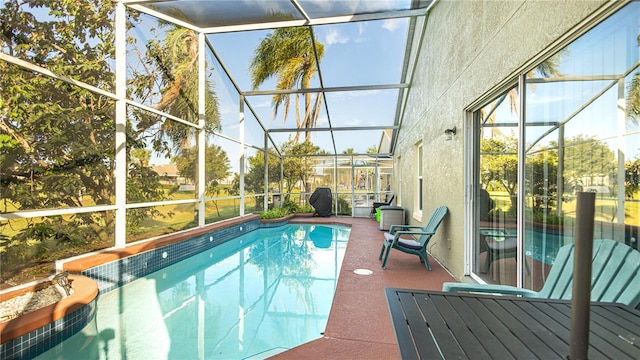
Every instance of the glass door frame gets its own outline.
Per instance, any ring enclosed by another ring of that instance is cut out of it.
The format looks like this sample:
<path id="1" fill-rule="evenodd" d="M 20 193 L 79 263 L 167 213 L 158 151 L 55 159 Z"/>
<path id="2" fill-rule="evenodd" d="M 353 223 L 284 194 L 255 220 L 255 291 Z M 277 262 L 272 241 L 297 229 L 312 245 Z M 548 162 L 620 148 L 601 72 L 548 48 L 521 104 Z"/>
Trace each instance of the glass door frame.
<path id="1" fill-rule="evenodd" d="M 518 89 L 518 111 L 517 128 L 518 139 L 517 184 L 524 184 L 525 156 L 525 149 L 520 144 L 525 141 L 524 115 L 526 112 L 524 108 L 525 75 L 520 75 L 517 79 L 505 82 L 496 88 L 465 111 L 466 128 L 472 130 L 465 132 L 465 140 L 466 148 L 471 150 L 465 152 L 465 218 L 470 226 L 465 226 L 464 234 L 465 240 L 465 274 L 481 284 L 487 282 L 473 270 L 478 266 L 474 254 L 478 251 L 480 235 L 480 209 L 478 196 L 481 186 L 479 181 L 480 177 L 480 140 L 479 111 L 501 94 L 506 92 L 513 88 Z M 516 286 L 523 287 L 524 253 L 524 199 L 525 187 L 519 185 L 517 189 L 517 212 L 516 219 L 517 225 Z"/>

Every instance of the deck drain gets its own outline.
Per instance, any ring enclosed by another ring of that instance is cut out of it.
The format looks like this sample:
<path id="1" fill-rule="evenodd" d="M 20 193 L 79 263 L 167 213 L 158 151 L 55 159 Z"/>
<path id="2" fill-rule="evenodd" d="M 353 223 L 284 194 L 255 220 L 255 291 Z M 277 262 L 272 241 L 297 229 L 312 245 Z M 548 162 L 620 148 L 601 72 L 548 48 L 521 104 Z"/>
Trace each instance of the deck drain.
<path id="1" fill-rule="evenodd" d="M 373 271 L 366 269 L 355 269 L 354 272 L 355 274 L 362 275 L 369 275 L 373 274 Z"/>

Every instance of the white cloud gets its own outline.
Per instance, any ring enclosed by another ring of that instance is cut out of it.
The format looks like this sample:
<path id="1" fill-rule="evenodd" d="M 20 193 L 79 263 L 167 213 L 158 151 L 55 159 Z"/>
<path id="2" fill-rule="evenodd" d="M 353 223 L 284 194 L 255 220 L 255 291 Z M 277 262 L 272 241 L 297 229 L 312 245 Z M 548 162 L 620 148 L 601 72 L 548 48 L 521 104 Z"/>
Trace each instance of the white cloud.
<path id="1" fill-rule="evenodd" d="M 368 41 L 369 39 L 366 34 L 368 25 L 366 22 L 361 22 L 357 24 L 358 28 L 358 36 L 352 40 L 356 43 L 363 43 Z"/>
<path id="2" fill-rule="evenodd" d="M 545 94 L 541 96 L 535 93 L 535 91 L 530 91 L 527 95 L 527 103 L 532 104 L 547 104 L 555 102 L 559 102 L 566 101 L 572 97 L 569 95 L 561 94 L 553 96 Z"/>
<path id="3" fill-rule="evenodd" d="M 330 45 L 338 43 L 343 44 L 348 42 L 348 38 L 339 33 L 336 29 L 331 29 L 325 36 L 325 40 L 326 44 L 330 46 Z"/>
<path id="4" fill-rule="evenodd" d="M 384 20 L 383 23 L 382 27 L 387 30 L 391 32 L 395 31 L 401 25 L 402 21 L 401 19 L 386 19 L 388 20 Z"/>
<path id="5" fill-rule="evenodd" d="M 233 111 L 237 112 L 237 107 L 235 110 L 228 106 L 223 105 L 219 107 L 219 111 L 221 115 L 229 114 L 235 112 Z"/>
<path id="6" fill-rule="evenodd" d="M 341 125 L 339 126 L 353 127 L 357 126 L 361 126 L 363 123 L 363 121 L 359 118 L 355 117 L 351 117 L 351 118 L 344 119 L 340 121 Z"/>
<path id="7" fill-rule="evenodd" d="M 317 120 L 316 127 L 324 127 L 328 126 L 329 122 L 328 123 L 328 118 L 325 116 L 319 116 Z"/>
<path id="8" fill-rule="evenodd" d="M 255 108 L 270 108 L 272 105 L 271 99 L 267 100 L 260 101 L 256 103 L 251 103 L 251 105 Z"/>

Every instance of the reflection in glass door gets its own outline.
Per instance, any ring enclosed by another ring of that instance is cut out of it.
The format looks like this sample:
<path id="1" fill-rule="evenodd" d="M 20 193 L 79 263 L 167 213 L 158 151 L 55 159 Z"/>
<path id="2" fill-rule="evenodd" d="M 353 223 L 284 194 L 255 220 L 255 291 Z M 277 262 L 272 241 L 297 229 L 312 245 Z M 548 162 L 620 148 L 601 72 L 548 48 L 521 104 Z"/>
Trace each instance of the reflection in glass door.
<path id="1" fill-rule="evenodd" d="M 525 157 L 524 242 L 525 258 L 532 266 L 523 275 L 523 287 L 537 290 L 541 288 L 561 246 L 573 242 L 577 192 L 596 192 L 595 228 L 594 239 L 611 239 L 628 244 L 637 249 L 637 233 L 640 222 L 638 200 L 637 164 L 640 158 L 639 115 L 633 109 L 640 109 L 640 64 L 639 47 L 640 3 L 635 2 L 628 5 L 593 28 L 541 63 L 525 78 L 526 92 L 524 99 L 527 111 L 525 118 Z"/>
<path id="2" fill-rule="evenodd" d="M 477 182 L 474 196 L 476 223 L 473 248 L 473 272 L 488 283 L 516 285 L 517 232 L 518 150 L 519 141 L 518 132 L 518 89 L 514 86 L 502 93 L 473 114 L 477 129 L 475 178 Z"/>
<path id="3" fill-rule="evenodd" d="M 632 2 L 571 42 L 564 48 L 539 62 L 532 70 L 520 75 L 520 83 L 504 91 L 473 113 L 474 127 L 473 207 L 472 272 L 488 283 L 516 285 L 520 271 L 523 287 L 537 291 L 542 287 L 561 246 L 573 243 L 577 192 L 587 191 L 597 193 L 596 199 L 594 239 L 611 239 L 624 243 L 637 250 L 640 225 L 640 108 L 640 2 Z M 525 104 L 526 112 L 520 113 L 519 103 Z"/>

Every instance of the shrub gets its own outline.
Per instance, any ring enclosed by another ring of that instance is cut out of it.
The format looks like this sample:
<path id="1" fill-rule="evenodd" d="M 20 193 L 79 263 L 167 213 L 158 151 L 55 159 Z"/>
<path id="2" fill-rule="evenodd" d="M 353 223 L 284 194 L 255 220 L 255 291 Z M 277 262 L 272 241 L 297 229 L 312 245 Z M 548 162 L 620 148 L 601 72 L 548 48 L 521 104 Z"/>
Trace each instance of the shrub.
<path id="1" fill-rule="evenodd" d="M 260 219 L 274 219 L 286 216 L 290 214 L 290 212 L 286 209 L 282 207 L 275 207 L 264 212 L 260 215 Z"/>
<path id="2" fill-rule="evenodd" d="M 298 212 L 299 207 L 297 203 L 293 201 L 289 200 L 285 200 L 282 205 L 282 208 L 286 210 L 289 213 L 293 213 Z"/>
<path id="3" fill-rule="evenodd" d="M 315 210 L 312 206 L 307 204 L 303 205 L 299 205 L 299 204 L 293 201 L 289 200 L 283 202 L 282 208 L 286 210 L 290 213 L 311 213 L 315 212 Z"/>
<path id="4" fill-rule="evenodd" d="M 338 215 L 351 215 L 352 211 L 351 209 L 350 202 L 346 200 L 343 196 L 339 196 L 338 199 L 338 212 L 337 210 Z"/>
<path id="5" fill-rule="evenodd" d="M 310 205 L 306 204 L 304 205 L 299 207 L 297 211 L 294 212 L 298 213 L 314 213 L 315 211 L 315 209 Z"/>

